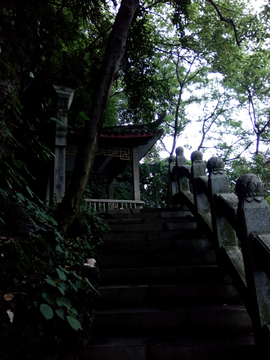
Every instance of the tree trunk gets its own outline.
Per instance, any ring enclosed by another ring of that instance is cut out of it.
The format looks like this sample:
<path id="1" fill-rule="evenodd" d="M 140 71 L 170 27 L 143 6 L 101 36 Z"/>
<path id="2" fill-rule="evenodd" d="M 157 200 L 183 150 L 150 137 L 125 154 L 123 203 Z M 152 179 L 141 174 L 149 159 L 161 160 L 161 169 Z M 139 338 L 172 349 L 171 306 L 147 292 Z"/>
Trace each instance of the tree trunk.
<path id="1" fill-rule="evenodd" d="M 138 5 L 138 0 L 122 0 L 120 8 L 116 17 L 115 22 L 108 40 L 106 49 L 100 69 L 100 73 L 95 92 L 89 116 L 90 120 L 86 123 L 81 142 L 76 159 L 71 181 L 58 212 L 58 219 L 61 233 L 64 234 L 80 211 L 84 192 L 86 188 L 89 178 L 98 144 L 99 137 L 108 103 L 115 75 L 118 70 L 125 51 L 125 46 L 128 32 L 130 28 L 136 10 Z"/>

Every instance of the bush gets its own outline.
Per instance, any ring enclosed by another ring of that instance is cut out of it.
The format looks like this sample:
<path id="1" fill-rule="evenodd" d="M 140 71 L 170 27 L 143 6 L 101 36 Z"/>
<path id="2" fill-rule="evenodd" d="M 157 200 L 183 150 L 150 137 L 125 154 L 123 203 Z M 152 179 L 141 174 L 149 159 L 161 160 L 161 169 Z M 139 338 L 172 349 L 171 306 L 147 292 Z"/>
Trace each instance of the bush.
<path id="1" fill-rule="evenodd" d="M 96 248 L 101 240 L 101 233 L 108 228 L 102 219 L 87 214 L 87 225 L 85 231 L 80 236 L 63 238 L 57 231 L 57 224 L 51 214 L 52 210 L 25 198 L 21 194 L 17 194 L 17 198 L 12 201 L 2 200 L 1 210 L 2 215 L 0 244 L 1 258 L 0 275 L 1 279 L 0 290 L 0 308 L 1 324 L 0 335 L 1 339 L 0 358 L 7 360 L 16 358 L 25 359 L 72 359 L 76 357 L 80 349 L 89 342 L 93 320 L 99 275 L 98 268 L 84 265 L 89 258 L 96 257 Z"/>

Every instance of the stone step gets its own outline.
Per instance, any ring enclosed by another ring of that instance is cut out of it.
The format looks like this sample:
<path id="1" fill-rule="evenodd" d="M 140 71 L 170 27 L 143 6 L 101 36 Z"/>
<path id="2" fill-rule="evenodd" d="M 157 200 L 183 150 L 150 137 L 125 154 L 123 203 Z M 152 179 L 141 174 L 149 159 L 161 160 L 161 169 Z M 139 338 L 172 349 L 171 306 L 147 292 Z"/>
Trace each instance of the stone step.
<path id="1" fill-rule="evenodd" d="M 143 217 L 143 213 L 142 216 L 134 218 L 129 218 L 131 217 L 125 218 L 126 217 L 116 218 L 107 218 L 106 220 L 110 226 L 116 225 L 137 224 L 153 224 L 159 223 L 163 224 L 170 223 L 181 223 L 179 224 L 188 223 L 192 224 L 196 222 L 195 221 L 194 217 L 147 217 Z"/>
<path id="2" fill-rule="evenodd" d="M 240 337 L 232 333 L 228 336 L 223 336 L 210 339 L 203 335 L 191 337 L 183 335 L 170 337 L 165 335 L 158 337 L 146 337 L 130 338 L 126 337 L 118 338 L 93 338 L 88 346 L 84 349 L 78 360 L 181 360 L 241 360 L 243 359 L 248 360 L 261 359 L 255 346 L 253 336 L 248 334 Z"/>
<path id="3" fill-rule="evenodd" d="M 100 269 L 100 285 L 135 284 L 188 284 L 188 283 L 192 284 L 205 283 L 215 284 L 219 282 L 222 277 L 218 270 L 217 265 L 197 265 L 192 266 L 182 266 L 152 267 L 130 268 Z"/>
<path id="4" fill-rule="evenodd" d="M 232 360 L 261 358 L 256 356 L 250 317 L 240 302 L 239 297 L 229 278 L 225 279 L 217 267 L 215 253 L 206 237 L 201 235 L 190 213 L 168 209 L 134 209 L 124 210 L 108 211 L 106 215 L 112 231 L 106 234 L 97 259 L 101 278 L 99 288 L 101 297 L 97 299 L 97 309 L 90 343 L 83 351 L 79 360 L 220 360 Z"/>
<path id="5" fill-rule="evenodd" d="M 143 336 L 151 334 L 153 336 L 161 333 L 169 335 L 184 334 L 196 335 L 202 333 L 212 335 L 221 334 L 229 336 L 230 332 L 246 334 L 252 333 L 252 327 L 250 318 L 245 309 L 242 305 L 216 305 L 214 306 L 204 306 L 162 307 L 107 309 L 96 311 L 93 327 L 93 333 L 97 336 L 128 336 Z"/>
<path id="6" fill-rule="evenodd" d="M 138 285 L 121 285 L 99 286 L 98 290 L 101 296 L 97 298 L 97 304 L 99 309 L 110 307 L 110 308 L 150 306 L 184 306 L 212 304 L 229 304 L 236 303 L 240 301 L 238 294 L 234 286 L 230 284 L 199 284 L 157 285 L 151 285 L 142 284 Z"/>
<path id="7" fill-rule="evenodd" d="M 100 253 L 120 253 L 141 252 L 169 251 L 197 250 L 207 250 L 211 249 L 211 245 L 208 239 L 204 238 L 200 239 L 186 239 L 159 239 L 139 240 L 129 239 L 125 241 L 116 239 L 104 241 L 100 250 Z"/>
<path id="8" fill-rule="evenodd" d="M 176 230 L 148 231 L 130 231 L 112 232 L 108 232 L 103 234 L 103 241 L 111 241 L 118 240 L 116 241 L 134 240 L 143 241 L 141 240 L 160 239 L 177 239 L 186 238 L 191 239 L 196 238 L 200 238 L 204 237 L 196 228 L 190 229 L 188 226 L 186 229 Z"/>
<path id="9" fill-rule="evenodd" d="M 126 233 L 135 232 L 156 232 L 171 231 L 175 231 L 196 230 L 198 225 L 194 222 L 165 222 L 159 221 L 159 219 L 156 220 L 158 221 L 152 222 L 129 223 L 115 224 L 110 224 L 110 228 L 112 232 L 128 232 Z"/>
<path id="10" fill-rule="evenodd" d="M 128 209 L 126 210 L 110 210 L 106 211 L 105 215 L 107 219 L 128 218 L 162 218 L 170 218 L 177 217 L 181 218 L 192 217 L 194 216 L 188 211 L 182 211 L 179 209 Z"/>
<path id="11" fill-rule="evenodd" d="M 146 253 L 142 252 L 136 251 L 129 253 L 104 253 L 99 254 L 97 261 L 99 268 L 115 268 L 132 267 L 136 268 L 141 267 L 179 266 L 190 265 L 216 265 L 216 255 L 214 250 L 196 251 L 185 250 L 180 252 L 172 251 L 158 251 Z"/>

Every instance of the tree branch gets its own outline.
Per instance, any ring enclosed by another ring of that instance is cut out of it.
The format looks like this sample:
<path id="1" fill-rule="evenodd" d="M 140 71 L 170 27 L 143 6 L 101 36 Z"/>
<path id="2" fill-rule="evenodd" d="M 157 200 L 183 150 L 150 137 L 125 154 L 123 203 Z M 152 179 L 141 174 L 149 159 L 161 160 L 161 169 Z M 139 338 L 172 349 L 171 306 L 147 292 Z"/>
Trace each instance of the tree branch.
<path id="1" fill-rule="evenodd" d="M 231 25 L 233 28 L 235 36 L 236 42 L 239 48 L 240 48 L 240 43 L 239 41 L 236 27 L 232 19 L 228 18 L 225 18 L 222 14 L 217 5 L 213 0 L 205 0 L 208 2 L 213 5 L 221 21 L 223 21 Z"/>

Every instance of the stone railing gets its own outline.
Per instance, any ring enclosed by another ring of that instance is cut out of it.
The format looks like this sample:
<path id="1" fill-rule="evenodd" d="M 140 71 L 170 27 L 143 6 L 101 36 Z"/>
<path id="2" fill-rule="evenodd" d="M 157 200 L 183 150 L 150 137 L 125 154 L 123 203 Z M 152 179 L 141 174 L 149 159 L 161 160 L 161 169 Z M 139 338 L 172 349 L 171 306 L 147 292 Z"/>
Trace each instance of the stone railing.
<path id="1" fill-rule="evenodd" d="M 126 209 L 139 208 L 143 208 L 144 203 L 143 201 L 135 200 L 126 200 L 106 199 L 85 199 L 85 200 L 89 205 L 90 211 L 93 211 L 104 212 L 107 210 L 116 210 L 121 209 L 125 210 Z"/>
<path id="2" fill-rule="evenodd" d="M 270 273 L 270 208 L 263 196 L 263 185 L 260 179 L 252 174 L 245 174 L 237 180 L 234 193 L 230 192 L 229 181 L 224 169 L 224 162 L 220 158 L 212 157 L 205 166 L 202 153 L 197 150 L 191 154 L 192 166 L 187 165 L 183 152 L 183 148 L 179 147 L 176 151 L 176 157 L 170 157 L 170 171 L 171 189 L 173 206 L 190 210 L 196 219 L 199 228 L 207 235 L 216 251 L 218 263 L 231 277 L 252 320 L 255 339 L 256 343 L 262 345 L 269 345 L 270 337 L 270 283 L 269 279 Z M 206 175 L 206 167 L 208 171 Z"/>

